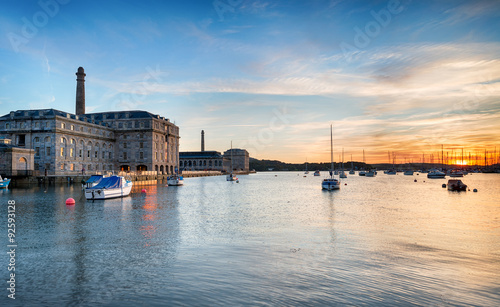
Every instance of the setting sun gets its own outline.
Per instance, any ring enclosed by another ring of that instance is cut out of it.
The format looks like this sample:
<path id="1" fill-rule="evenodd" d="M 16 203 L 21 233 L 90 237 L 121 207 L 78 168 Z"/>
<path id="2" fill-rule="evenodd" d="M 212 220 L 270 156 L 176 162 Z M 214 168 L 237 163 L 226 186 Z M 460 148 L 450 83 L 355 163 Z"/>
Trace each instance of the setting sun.
<path id="1" fill-rule="evenodd" d="M 456 160 L 454 164 L 457 165 L 468 165 L 468 161 L 466 160 Z"/>

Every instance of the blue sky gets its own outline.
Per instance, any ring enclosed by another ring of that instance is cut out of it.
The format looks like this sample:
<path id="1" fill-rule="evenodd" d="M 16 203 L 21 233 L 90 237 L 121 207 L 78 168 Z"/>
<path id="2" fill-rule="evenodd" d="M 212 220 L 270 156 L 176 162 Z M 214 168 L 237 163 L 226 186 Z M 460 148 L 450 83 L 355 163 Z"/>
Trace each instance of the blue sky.
<path id="1" fill-rule="evenodd" d="M 464 147 L 474 152 L 499 146 L 500 113 L 500 1 L 269 1 L 233 0 L 199 1 L 97 1 L 43 0 L 37 1 L 3 1 L 0 19 L 0 114 L 6 114 L 12 110 L 50 108 L 74 112 L 76 70 L 81 65 L 86 71 L 86 112 L 141 109 L 170 118 L 181 128 L 181 150 L 199 150 L 200 130 L 205 129 L 207 149 L 223 151 L 231 145 L 248 149 L 252 157 L 297 162 L 329 161 L 329 125 L 334 124 L 335 160 L 343 147 L 348 158 L 360 160 L 364 148 L 368 162 L 387 161 L 387 151 L 394 152 L 398 158 L 417 159 L 440 150 L 442 143 L 448 151 Z"/>

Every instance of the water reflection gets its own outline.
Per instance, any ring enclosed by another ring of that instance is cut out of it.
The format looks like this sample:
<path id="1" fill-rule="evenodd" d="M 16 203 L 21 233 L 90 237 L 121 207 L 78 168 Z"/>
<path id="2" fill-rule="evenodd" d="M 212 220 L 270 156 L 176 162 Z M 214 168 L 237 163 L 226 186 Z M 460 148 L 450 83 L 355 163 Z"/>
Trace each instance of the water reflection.
<path id="1" fill-rule="evenodd" d="M 17 305 L 121 305 L 160 304 L 182 305 L 246 305 L 250 304 L 291 305 L 437 305 L 444 304 L 493 306 L 499 303 L 500 231 L 499 176 L 477 175 L 463 179 L 481 192 L 449 194 L 438 181 L 416 182 L 410 177 L 380 175 L 374 178 L 350 176 L 339 191 L 321 193 L 321 177 L 304 177 L 295 173 L 265 173 L 240 177 L 240 184 L 227 182 L 224 177 L 187 178 L 183 187 L 166 187 L 164 183 L 137 184 L 129 197 L 102 201 L 86 202 L 79 187 L 39 186 L 0 192 L 2 200 L 14 198 L 18 204 L 19 224 L 19 263 L 24 268 L 20 274 L 19 292 L 24 295 Z M 65 207 L 64 200 L 72 196 L 78 203 L 73 207 Z"/>

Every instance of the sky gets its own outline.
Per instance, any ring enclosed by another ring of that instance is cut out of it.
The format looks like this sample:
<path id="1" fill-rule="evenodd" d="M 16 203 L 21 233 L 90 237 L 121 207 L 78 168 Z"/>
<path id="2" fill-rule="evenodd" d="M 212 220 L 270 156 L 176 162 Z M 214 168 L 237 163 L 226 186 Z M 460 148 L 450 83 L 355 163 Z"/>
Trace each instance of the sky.
<path id="1" fill-rule="evenodd" d="M 437 156 L 442 147 L 450 154 L 463 150 L 474 153 L 500 149 L 500 1 L 425 1 L 407 0 L 361 1 L 321 0 L 299 1 L 232 0 L 198 1 L 86 1 L 64 0 L 19 1 L 3 0 L 0 15 L 0 115 L 16 110 L 52 108 L 75 113 L 76 70 L 82 65 L 86 74 L 86 112 L 144 110 L 166 117 L 180 127 L 180 151 L 200 151 L 200 131 L 205 130 L 205 150 L 224 151 L 231 147 L 248 149 L 251 157 L 295 163 L 330 161 L 330 125 L 333 125 L 335 160 L 339 161 L 343 148 L 346 160 L 362 161 L 363 150 L 368 163 L 409 160 L 415 162 Z"/>

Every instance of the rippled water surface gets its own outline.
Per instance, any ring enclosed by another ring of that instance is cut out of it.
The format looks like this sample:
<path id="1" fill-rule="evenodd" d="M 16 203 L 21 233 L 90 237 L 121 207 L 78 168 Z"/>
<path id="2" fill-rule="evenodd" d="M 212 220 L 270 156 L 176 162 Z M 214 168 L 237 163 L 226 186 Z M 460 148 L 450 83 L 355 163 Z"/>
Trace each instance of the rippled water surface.
<path id="1" fill-rule="evenodd" d="M 428 179 L 423 175 L 405 176 L 380 174 L 374 178 L 351 176 L 343 181 L 341 191 L 321 191 L 321 178 L 296 172 L 240 175 L 240 183 L 226 182 L 224 177 L 186 178 L 184 187 L 167 187 L 163 184 L 136 185 L 129 198 L 87 202 L 78 186 L 35 187 L 0 191 L 3 249 L 7 251 L 7 200 L 16 200 L 16 301 L 9 300 L 5 288 L 1 291 L 0 304 L 29 305 L 135 306 L 139 304 L 148 305 L 234 306 L 247 305 L 293 306 L 300 305 L 463 305 L 500 306 L 500 174 L 474 174 L 466 176 L 463 181 L 480 192 L 449 192 L 441 187 L 444 179 Z M 8 254 L 0 258 L 0 275 L 6 285 Z M 67 207 L 64 200 L 69 197 L 76 198 L 76 207 Z"/>

